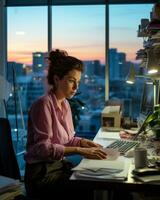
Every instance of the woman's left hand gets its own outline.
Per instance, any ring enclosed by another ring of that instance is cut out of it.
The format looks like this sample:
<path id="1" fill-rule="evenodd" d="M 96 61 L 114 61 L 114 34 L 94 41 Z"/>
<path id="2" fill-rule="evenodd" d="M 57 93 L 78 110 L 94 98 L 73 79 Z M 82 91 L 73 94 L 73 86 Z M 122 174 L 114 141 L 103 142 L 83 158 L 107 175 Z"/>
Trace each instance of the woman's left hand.
<path id="1" fill-rule="evenodd" d="M 81 147 L 86 147 L 87 148 L 94 147 L 98 147 L 102 148 L 102 146 L 101 145 L 94 142 L 90 140 L 86 139 L 82 139 L 81 142 Z"/>

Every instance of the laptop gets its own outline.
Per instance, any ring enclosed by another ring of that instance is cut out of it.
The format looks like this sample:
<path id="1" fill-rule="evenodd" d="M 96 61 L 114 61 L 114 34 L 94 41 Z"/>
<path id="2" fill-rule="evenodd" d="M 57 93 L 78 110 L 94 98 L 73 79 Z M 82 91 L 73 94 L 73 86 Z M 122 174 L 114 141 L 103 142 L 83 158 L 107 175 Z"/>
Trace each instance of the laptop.
<path id="1" fill-rule="evenodd" d="M 109 148 L 118 149 L 118 150 L 122 155 L 126 153 L 133 148 L 134 148 L 140 144 L 140 140 L 139 142 L 137 139 L 139 135 L 139 134 L 143 133 L 144 129 L 145 131 L 146 126 L 146 122 L 148 119 L 150 115 L 149 113 L 147 116 L 148 117 L 146 117 L 138 131 L 134 136 L 132 140 L 130 140 L 118 139 L 113 142 L 106 147 L 107 148 Z"/>

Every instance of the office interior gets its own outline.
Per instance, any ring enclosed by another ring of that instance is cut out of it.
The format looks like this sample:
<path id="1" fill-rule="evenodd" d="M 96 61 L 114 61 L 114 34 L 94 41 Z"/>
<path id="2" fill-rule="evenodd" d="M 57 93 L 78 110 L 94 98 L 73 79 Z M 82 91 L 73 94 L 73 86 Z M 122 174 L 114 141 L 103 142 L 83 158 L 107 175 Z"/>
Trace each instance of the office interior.
<path id="1" fill-rule="evenodd" d="M 23 176 L 25 164 L 23 158 L 25 148 L 27 129 L 27 118 L 29 108 L 36 98 L 44 94 L 47 90 L 47 86 L 45 78 L 47 69 L 47 63 L 46 58 L 49 51 L 56 48 L 65 50 L 70 54 L 81 59 L 84 63 L 85 67 L 78 93 L 71 102 L 71 106 L 75 113 L 73 117 L 76 133 L 79 136 L 93 139 L 101 127 L 101 116 L 103 109 L 107 106 L 111 106 L 120 105 L 122 113 L 122 119 L 124 127 L 130 128 L 137 127 L 137 123 L 142 123 L 148 114 L 154 112 L 154 107 L 160 102 L 159 93 L 159 80 L 160 76 L 159 71 L 160 58 L 159 54 L 160 46 L 160 10 L 159 6 L 157 16 L 154 15 L 154 5 L 160 1 L 156 0 L 110 0 L 106 1 L 102 0 L 44 0 L 40 1 L 36 0 L 0 0 L 0 84 L 0 117 L 4 118 L 8 118 L 11 126 L 13 144 L 22 176 Z M 153 62 L 156 67 L 156 74 L 148 74 L 149 68 L 148 66 L 153 67 Z M 130 84 L 126 81 L 131 81 Z"/>

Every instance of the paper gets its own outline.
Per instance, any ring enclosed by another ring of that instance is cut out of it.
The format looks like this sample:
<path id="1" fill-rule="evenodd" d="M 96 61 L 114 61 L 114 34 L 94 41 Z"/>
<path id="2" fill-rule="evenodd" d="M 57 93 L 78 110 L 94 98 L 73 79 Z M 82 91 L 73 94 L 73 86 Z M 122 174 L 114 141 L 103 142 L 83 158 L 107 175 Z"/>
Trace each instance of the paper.
<path id="1" fill-rule="evenodd" d="M 120 139 L 119 132 L 112 132 L 102 131 L 100 135 L 98 135 L 98 138 L 107 138 L 108 140 L 110 139 L 114 140 L 112 139 Z"/>
<path id="2" fill-rule="evenodd" d="M 74 174 L 76 178 L 85 179 L 83 178 L 88 179 L 94 179 L 111 180 L 126 180 L 127 178 L 130 165 L 130 162 L 126 162 L 123 169 L 109 169 L 111 168 L 105 169 L 107 168 L 103 169 L 100 169 L 96 171 L 88 169 L 89 170 L 84 170 L 76 171 Z"/>
<path id="3" fill-rule="evenodd" d="M 84 159 L 82 160 L 79 165 L 78 165 L 74 168 L 71 170 L 80 170 L 89 169 L 93 170 L 98 169 L 110 169 L 114 170 L 112 169 L 123 170 L 124 168 L 124 158 L 123 160 L 120 156 L 118 159 L 113 161 L 111 160 L 103 159 L 105 160 L 100 160 Z"/>
<path id="4" fill-rule="evenodd" d="M 118 149 L 106 148 L 104 148 L 104 150 L 107 154 L 107 160 L 116 160 L 120 155 L 120 151 L 119 153 Z"/>
<path id="5" fill-rule="evenodd" d="M 133 134 L 134 135 L 138 133 L 138 129 L 134 130 L 130 129 L 124 129 L 124 131 L 130 134 Z"/>

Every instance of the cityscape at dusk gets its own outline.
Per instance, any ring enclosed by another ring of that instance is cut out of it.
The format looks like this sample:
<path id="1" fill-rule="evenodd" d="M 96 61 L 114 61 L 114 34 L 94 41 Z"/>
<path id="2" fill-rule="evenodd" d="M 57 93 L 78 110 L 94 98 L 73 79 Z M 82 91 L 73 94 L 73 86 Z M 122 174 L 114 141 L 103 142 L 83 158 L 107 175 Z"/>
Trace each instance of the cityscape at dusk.
<path id="1" fill-rule="evenodd" d="M 52 48 L 56 48 L 66 50 L 71 55 L 77 57 L 83 61 L 85 65 L 85 72 L 81 82 L 81 92 L 88 90 L 90 94 L 91 99 L 85 95 L 81 95 L 82 100 L 87 101 L 88 106 L 93 115 L 98 111 L 99 115 L 104 106 L 105 100 L 105 66 L 106 38 L 105 5 L 96 5 L 92 6 L 52 6 Z M 29 95 L 30 98 L 26 97 L 22 103 L 24 112 L 27 113 L 29 107 L 34 100 L 44 93 L 43 82 L 42 82 L 46 65 L 44 61 L 48 49 L 47 16 L 48 11 L 46 6 L 40 7 L 8 7 L 8 21 L 7 25 L 8 31 L 8 70 L 11 70 L 13 65 L 17 71 L 17 83 L 20 85 L 22 96 Z M 131 65 L 134 63 L 136 70 L 139 70 L 139 60 L 136 60 L 136 54 L 139 49 L 143 48 L 143 38 L 138 36 L 138 28 L 142 19 L 150 19 L 153 4 L 148 4 L 144 5 L 109 5 L 109 47 L 110 81 L 110 93 L 109 95 L 111 99 L 121 99 L 127 108 L 124 114 L 136 118 L 139 113 L 140 107 L 136 106 L 137 110 L 133 113 L 134 107 L 138 102 L 133 98 L 137 93 L 140 104 L 141 93 L 138 93 L 143 88 L 137 85 L 131 87 L 126 85 L 126 78 L 130 70 Z M 36 92 L 36 96 L 31 93 L 32 90 Z M 85 113 L 85 115 L 91 116 L 91 113 Z M 97 94 L 94 99 L 93 94 Z M 41 80 L 41 83 L 36 81 Z M 39 71 L 41 75 L 37 74 Z M 127 93 L 131 90 L 130 94 Z M 100 125 L 100 122 L 96 124 Z M 26 70 L 24 71 L 24 66 Z"/>
<path id="2" fill-rule="evenodd" d="M 99 6 L 56 6 L 52 8 L 52 47 L 55 48 L 64 49 L 74 56 L 78 57 L 83 60 L 100 60 L 103 65 L 105 61 L 105 6 Z M 14 7 L 8 8 L 8 61 L 14 61 L 19 63 L 32 64 L 32 52 L 47 52 L 47 7 Z M 122 52 L 126 53 L 127 59 L 129 61 L 135 62 L 136 52 L 142 47 L 143 39 L 137 37 L 138 26 L 140 23 L 142 18 L 146 18 L 150 19 L 150 14 L 153 4 L 148 4 L 144 5 L 113 5 L 109 6 L 109 48 L 117 48 L 119 52 Z"/>

